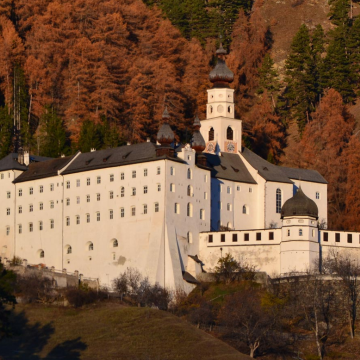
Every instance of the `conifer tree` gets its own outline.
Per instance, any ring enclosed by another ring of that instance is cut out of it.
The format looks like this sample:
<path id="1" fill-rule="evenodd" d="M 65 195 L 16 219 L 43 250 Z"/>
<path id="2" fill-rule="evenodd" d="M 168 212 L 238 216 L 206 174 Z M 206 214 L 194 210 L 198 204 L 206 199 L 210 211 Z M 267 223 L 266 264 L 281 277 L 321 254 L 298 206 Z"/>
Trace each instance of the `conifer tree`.
<path id="1" fill-rule="evenodd" d="M 11 116 L 10 112 L 7 106 L 5 106 L 0 108 L 0 158 L 2 158 L 9 154 L 11 150 L 13 135 L 13 120 Z"/>
<path id="2" fill-rule="evenodd" d="M 78 145 L 78 149 L 82 152 L 90 152 L 91 149 L 94 148 L 98 150 L 101 149 L 103 144 L 101 126 L 97 125 L 93 122 L 89 120 L 85 120 L 82 125 L 79 138 Z"/>
<path id="3" fill-rule="evenodd" d="M 41 141 L 40 154 L 44 156 L 53 157 L 58 157 L 62 154 L 65 154 L 69 152 L 69 147 L 67 146 L 67 142 L 66 133 L 63 121 L 57 114 L 54 108 L 46 105 L 44 113 L 40 120 L 40 127 Z"/>

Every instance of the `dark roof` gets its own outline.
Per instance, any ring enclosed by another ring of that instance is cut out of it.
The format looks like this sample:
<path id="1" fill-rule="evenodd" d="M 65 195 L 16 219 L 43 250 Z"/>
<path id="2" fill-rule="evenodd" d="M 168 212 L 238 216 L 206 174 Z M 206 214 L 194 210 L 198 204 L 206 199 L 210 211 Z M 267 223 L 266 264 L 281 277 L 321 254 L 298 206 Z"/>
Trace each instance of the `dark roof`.
<path id="1" fill-rule="evenodd" d="M 242 160 L 238 154 L 230 154 L 224 152 L 220 156 L 204 153 L 207 159 L 207 163 L 211 169 L 211 176 L 217 178 L 239 182 L 246 183 L 256 184 L 256 182 L 250 174 Z"/>
<path id="2" fill-rule="evenodd" d="M 292 183 L 288 176 L 283 172 L 281 167 L 275 165 L 270 163 L 246 148 L 243 148 L 242 154 L 252 167 L 256 169 L 263 178 L 268 181 L 275 182 L 288 183 Z"/>
<path id="3" fill-rule="evenodd" d="M 197 263 L 202 264 L 200 265 L 204 264 L 202 262 L 198 257 L 198 255 L 193 255 L 195 256 L 191 255 L 188 255 L 188 257 L 189 257 Z"/>
<path id="4" fill-rule="evenodd" d="M 184 161 L 178 158 L 169 158 L 165 156 L 156 157 L 156 145 L 150 142 L 146 142 L 132 145 L 127 145 L 115 148 L 108 149 L 80 154 L 69 166 L 62 174 L 67 174 L 98 169 L 118 166 L 136 163 L 140 163 L 150 161 L 159 160 L 167 158 L 171 160 L 183 163 Z"/>
<path id="5" fill-rule="evenodd" d="M 157 140 L 161 143 L 172 143 L 175 137 L 174 133 L 171 128 L 169 124 L 166 122 L 164 122 L 161 126 L 157 134 Z"/>
<path id="6" fill-rule="evenodd" d="M 18 153 L 10 153 L 10 154 L 6 156 L 0 160 L 0 171 L 13 170 L 18 170 L 23 171 L 27 170 L 27 166 L 23 164 L 21 164 L 17 161 L 18 157 Z M 40 156 L 30 155 L 30 163 L 36 162 L 40 162 L 45 161 L 50 159 L 52 158 L 44 157 Z"/>
<path id="7" fill-rule="evenodd" d="M 27 170 L 14 180 L 14 183 L 18 183 L 32 180 L 50 177 L 57 175 L 59 170 L 60 170 L 69 163 L 74 156 L 64 157 L 41 162 L 33 163 L 30 164 Z"/>
<path id="8" fill-rule="evenodd" d="M 200 284 L 200 282 L 189 273 L 185 271 L 182 272 L 183 278 L 184 280 L 189 283 L 194 284 Z"/>
<path id="9" fill-rule="evenodd" d="M 301 188 L 299 188 L 296 194 L 291 198 L 286 201 L 282 207 L 281 212 L 281 218 L 291 216 L 310 216 L 318 218 L 318 208 L 315 202 L 309 198 L 305 195 Z"/>
<path id="10" fill-rule="evenodd" d="M 281 167 L 281 170 L 285 173 L 288 178 L 293 179 L 312 182 L 321 183 L 327 184 L 327 182 L 318 171 L 314 170 L 306 169 L 302 169 L 285 167 Z"/>
<path id="11" fill-rule="evenodd" d="M 234 74 L 227 66 L 224 60 L 219 58 L 215 67 L 209 74 L 209 79 L 212 83 L 219 82 L 231 83 L 234 79 Z"/>

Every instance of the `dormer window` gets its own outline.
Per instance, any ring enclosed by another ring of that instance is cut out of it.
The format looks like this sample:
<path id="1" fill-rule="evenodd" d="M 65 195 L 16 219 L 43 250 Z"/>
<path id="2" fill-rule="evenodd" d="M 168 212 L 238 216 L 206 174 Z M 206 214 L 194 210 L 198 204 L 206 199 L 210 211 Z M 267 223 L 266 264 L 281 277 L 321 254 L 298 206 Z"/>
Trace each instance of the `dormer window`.
<path id="1" fill-rule="evenodd" d="M 209 131 L 209 141 L 213 141 L 214 139 L 214 130 L 212 127 Z"/>
<path id="2" fill-rule="evenodd" d="M 233 131 L 231 127 L 229 126 L 228 125 L 227 132 L 227 140 L 233 140 Z"/>

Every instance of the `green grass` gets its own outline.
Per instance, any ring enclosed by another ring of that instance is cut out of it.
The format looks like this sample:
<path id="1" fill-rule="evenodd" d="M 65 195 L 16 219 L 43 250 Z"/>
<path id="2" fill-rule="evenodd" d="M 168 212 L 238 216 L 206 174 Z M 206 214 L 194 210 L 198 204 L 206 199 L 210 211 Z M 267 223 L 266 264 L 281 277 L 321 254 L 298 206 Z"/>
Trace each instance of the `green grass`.
<path id="1" fill-rule="evenodd" d="M 238 352 L 230 346 L 198 329 L 169 313 L 153 309 L 125 307 L 114 303 L 104 303 L 84 309 L 61 308 L 52 306 L 46 307 L 38 305 L 17 305 L 12 320 L 14 331 L 13 337 L 0 342 L 0 357 L 5 360 L 20 359 L 32 360 L 45 359 L 101 359 L 168 360 L 211 359 L 245 360 L 250 358 Z"/>

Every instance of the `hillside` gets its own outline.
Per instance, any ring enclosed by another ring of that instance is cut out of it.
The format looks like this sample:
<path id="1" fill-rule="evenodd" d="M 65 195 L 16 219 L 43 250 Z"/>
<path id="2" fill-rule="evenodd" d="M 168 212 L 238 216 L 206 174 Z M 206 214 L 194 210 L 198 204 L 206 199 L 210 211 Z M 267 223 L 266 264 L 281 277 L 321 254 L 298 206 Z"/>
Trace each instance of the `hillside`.
<path id="1" fill-rule="evenodd" d="M 22 359 L 26 360 L 49 359 L 65 359 L 69 360 L 80 359 L 99 359 L 167 360 L 215 359 L 238 360 L 245 360 L 251 358 L 238 352 L 230 346 L 198 329 L 186 322 L 166 312 L 145 308 L 131 308 L 109 303 L 105 303 L 100 305 L 84 309 L 61 308 L 53 306 L 47 307 L 36 305 L 17 305 L 13 319 L 16 325 L 16 330 L 13 337 L 0 342 L 0 356 L 5 360 Z"/>

